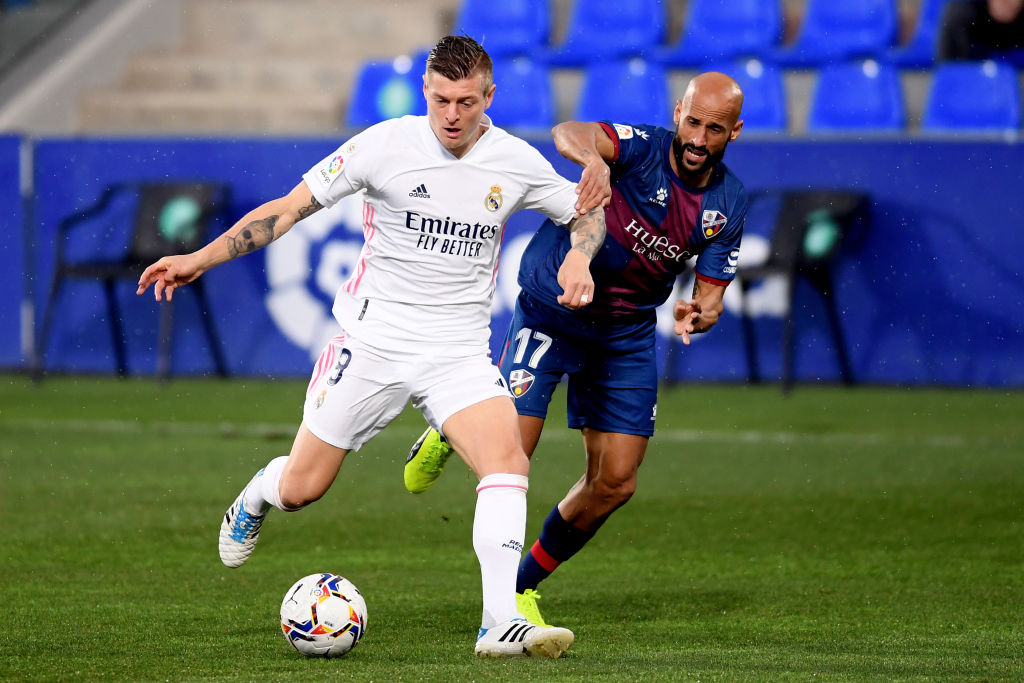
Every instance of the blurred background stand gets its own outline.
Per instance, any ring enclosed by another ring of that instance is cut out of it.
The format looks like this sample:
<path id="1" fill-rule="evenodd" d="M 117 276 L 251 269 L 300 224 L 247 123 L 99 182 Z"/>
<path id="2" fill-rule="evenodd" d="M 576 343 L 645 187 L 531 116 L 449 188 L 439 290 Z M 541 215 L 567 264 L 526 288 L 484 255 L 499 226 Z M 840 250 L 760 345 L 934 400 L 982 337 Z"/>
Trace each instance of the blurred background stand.
<path id="1" fill-rule="evenodd" d="M 136 283 L 146 267 L 164 256 L 195 251 L 207 243 L 211 225 L 218 222 L 227 206 L 229 187 L 219 183 L 187 182 L 145 182 L 107 185 L 97 202 L 65 219 L 58 229 L 55 268 L 35 353 L 36 363 L 33 374 L 39 380 L 45 371 L 45 358 L 54 321 L 59 309 L 62 290 L 73 281 L 98 281 L 102 283 L 117 372 L 122 378 L 128 374 L 124 322 L 117 299 L 116 285 L 119 280 Z M 202 323 L 217 374 L 225 378 L 228 372 L 202 278 L 177 291 L 179 299 L 185 291 L 192 291 L 197 299 Z M 177 299 L 162 302 L 160 309 L 158 360 L 156 374 L 165 381 L 171 374 L 174 305 Z M 135 205 L 134 221 L 124 240 L 125 231 L 119 225 L 125 213 L 118 208 Z"/>
<path id="2" fill-rule="evenodd" d="M 752 197 L 752 203 L 775 194 L 781 201 L 771 240 L 769 255 L 764 263 L 750 267 L 739 266 L 736 277 L 741 291 L 741 318 L 750 383 L 757 383 L 761 381 L 754 324 L 747 305 L 747 294 L 754 283 L 773 276 L 783 276 L 786 280 L 788 304 L 783 327 L 781 380 L 783 391 L 788 392 L 794 384 L 795 325 L 797 278 L 805 279 L 824 300 L 826 315 L 843 383 L 852 386 L 854 380 L 839 309 L 836 301 L 832 266 L 844 238 L 856 220 L 865 219 L 868 199 L 864 193 L 836 190 L 757 192 Z"/>

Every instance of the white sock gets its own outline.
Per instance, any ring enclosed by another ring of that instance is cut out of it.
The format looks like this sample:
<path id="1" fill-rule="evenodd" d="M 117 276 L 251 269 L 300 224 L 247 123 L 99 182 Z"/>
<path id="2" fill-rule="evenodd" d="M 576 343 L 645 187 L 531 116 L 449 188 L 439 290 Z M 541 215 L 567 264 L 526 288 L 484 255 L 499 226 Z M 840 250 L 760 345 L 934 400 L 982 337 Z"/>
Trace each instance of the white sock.
<path id="1" fill-rule="evenodd" d="M 515 601 L 515 584 L 525 536 L 528 480 L 526 476 L 511 474 L 491 474 L 481 479 L 477 489 L 478 496 L 473 527 L 473 543 L 481 568 L 483 603 L 481 627 L 486 628 L 519 616 Z"/>
<path id="2" fill-rule="evenodd" d="M 281 476 L 288 457 L 281 456 L 272 460 L 254 476 L 247 488 L 243 500 L 243 506 L 251 514 L 264 515 L 273 507 L 287 511 L 292 510 L 282 505 L 280 496 L 279 487 Z"/>

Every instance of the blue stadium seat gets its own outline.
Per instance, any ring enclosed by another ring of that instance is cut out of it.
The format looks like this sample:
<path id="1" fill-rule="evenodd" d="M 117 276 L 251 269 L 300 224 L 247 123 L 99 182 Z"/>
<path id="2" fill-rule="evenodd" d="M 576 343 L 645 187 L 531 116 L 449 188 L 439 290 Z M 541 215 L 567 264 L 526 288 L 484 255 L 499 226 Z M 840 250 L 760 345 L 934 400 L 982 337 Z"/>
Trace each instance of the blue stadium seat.
<path id="1" fill-rule="evenodd" d="M 525 55 L 548 45 L 551 29 L 551 11 L 550 0 L 502 0 L 499 13 L 493 0 L 463 0 L 455 25 L 454 34 L 465 33 L 480 42 L 493 59 L 517 55 Z"/>
<path id="2" fill-rule="evenodd" d="M 986 61 L 982 62 L 948 62 L 939 64 L 933 69 L 931 82 L 923 111 L 921 125 L 922 131 L 942 132 L 965 131 L 994 134 L 1019 133 L 1022 119 L 1021 108 L 1021 94 L 1016 72 L 1010 65 L 1001 62 Z"/>
<path id="3" fill-rule="evenodd" d="M 1003 51 L 993 55 L 992 58 L 1000 61 L 1004 61 L 1019 69 L 1024 69 L 1024 49 L 1020 48 Z"/>
<path id="4" fill-rule="evenodd" d="M 547 67 L 527 57 L 494 60 L 494 80 L 497 87 L 494 99 L 488 113 L 497 126 L 525 133 L 542 131 L 546 133 L 556 122 L 556 110 L 550 73 Z"/>
<path id="5" fill-rule="evenodd" d="M 655 51 L 655 59 L 670 67 L 688 67 L 740 57 L 765 55 L 778 46 L 782 35 L 782 9 L 780 0 L 690 0 L 683 31 L 675 44 Z"/>
<path id="6" fill-rule="evenodd" d="M 888 133 L 903 132 L 906 122 L 905 106 L 898 71 L 892 65 L 871 59 L 821 67 L 811 101 L 807 124 L 808 132 L 850 133 Z"/>
<path id="7" fill-rule="evenodd" d="M 593 64 L 584 71 L 584 78 L 574 118 L 584 121 L 609 120 L 621 123 L 643 123 L 663 125 L 670 124 L 672 112 L 668 89 L 667 73 L 661 65 L 638 58 Z"/>
<path id="8" fill-rule="evenodd" d="M 787 125 L 787 104 L 782 70 L 777 65 L 754 58 L 733 60 L 722 64 L 709 63 L 703 70 L 726 73 L 735 79 L 744 93 L 744 100 L 741 118 L 744 122 L 744 131 L 760 133 L 778 133 L 785 132 Z"/>
<path id="9" fill-rule="evenodd" d="M 795 44 L 787 48 L 780 48 L 776 54 L 780 64 L 791 67 L 815 67 L 861 57 L 883 58 L 897 37 L 898 19 L 896 0 L 807 0 L 803 21 Z"/>
<path id="10" fill-rule="evenodd" d="M 561 44 L 543 52 L 543 57 L 551 66 L 570 67 L 583 67 L 596 62 L 636 56 L 647 56 L 653 53 L 653 48 L 664 43 L 667 26 L 667 14 L 663 0 L 575 0 L 569 19 L 566 40 Z"/>
<path id="11" fill-rule="evenodd" d="M 902 68 L 928 68 L 934 64 L 941 19 L 946 5 L 950 0 L 922 0 L 918 10 L 918 16 L 914 32 L 909 42 L 905 45 L 893 48 L 889 51 L 889 60 L 895 65 Z"/>
<path id="12" fill-rule="evenodd" d="M 384 120 L 410 114 L 422 115 L 426 113 L 426 106 L 422 91 L 423 84 L 422 77 L 425 70 L 426 53 L 419 53 L 414 56 L 400 56 L 391 61 L 370 61 L 363 64 L 356 78 L 347 113 L 346 124 L 351 127 L 366 127 Z"/>

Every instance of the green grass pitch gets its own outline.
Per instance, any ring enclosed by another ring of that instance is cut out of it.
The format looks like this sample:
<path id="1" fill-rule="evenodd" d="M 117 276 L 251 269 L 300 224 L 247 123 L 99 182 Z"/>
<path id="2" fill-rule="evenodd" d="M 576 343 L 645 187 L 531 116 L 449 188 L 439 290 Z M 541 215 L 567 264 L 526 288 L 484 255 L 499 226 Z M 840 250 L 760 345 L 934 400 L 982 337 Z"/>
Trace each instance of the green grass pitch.
<path id="1" fill-rule="evenodd" d="M 298 514 L 271 513 L 251 561 L 236 571 L 221 566 L 216 549 L 221 514 L 256 469 L 287 450 L 298 419 L 305 382 L 176 380 L 162 386 L 149 380 L 54 378 L 36 386 L 21 376 L 0 376 L 0 679 L 169 680 L 582 680 L 1024 680 L 1024 392 L 801 387 L 785 398 L 776 386 L 681 386 L 662 390 L 657 434 L 650 444 L 636 496 L 610 520 L 588 547 L 541 586 L 547 621 L 574 629 L 577 644 L 560 660 L 477 661 L 471 654 L 480 614 L 479 573 L 470 541 L 475 481 L 457 461 L 432 490 L 418 497 L 405 493 L 401 475 L 405 453 L 423 425 L 411 409 L 361 452 L 351 454 L 333 488 L 322 500 Z M 353 580 L 367 598 L 368 633 L 352 654 L 337 660 L 307 660 L 290 649 L 277 627 L 280 601 L 292 581 L 314 571 L 335 571 Z M 582 447 L 556 407 L 532 467 L 527 544 L 532 543 L 547 512 L 582 471 Z"/>

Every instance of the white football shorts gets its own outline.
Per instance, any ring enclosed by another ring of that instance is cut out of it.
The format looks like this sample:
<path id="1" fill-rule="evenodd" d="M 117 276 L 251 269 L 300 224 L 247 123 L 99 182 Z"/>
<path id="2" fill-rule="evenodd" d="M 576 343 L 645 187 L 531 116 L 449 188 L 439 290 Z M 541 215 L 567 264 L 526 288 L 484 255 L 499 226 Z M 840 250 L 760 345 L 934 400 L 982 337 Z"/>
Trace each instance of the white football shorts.
<path id="1" fill-rule="evenodd" d="M 499 371 L 485 354 L 452 358 L 387 351 L 371 348 L 343 332 L 326 345 L 315 367 L 307 391 L 303 414 L 304 423 L 311 432 L 326 443 L 349 450 L 357 450 L 385 428 L 409 403 L 422 412 L 428 423 L 438 431 L 450 416 L 463 409 L 490 398 L 511 396 Z"/>

